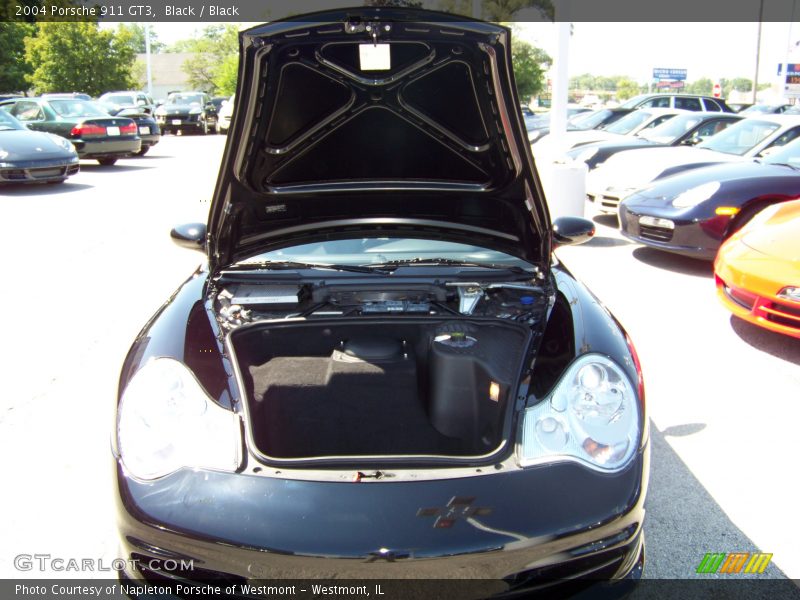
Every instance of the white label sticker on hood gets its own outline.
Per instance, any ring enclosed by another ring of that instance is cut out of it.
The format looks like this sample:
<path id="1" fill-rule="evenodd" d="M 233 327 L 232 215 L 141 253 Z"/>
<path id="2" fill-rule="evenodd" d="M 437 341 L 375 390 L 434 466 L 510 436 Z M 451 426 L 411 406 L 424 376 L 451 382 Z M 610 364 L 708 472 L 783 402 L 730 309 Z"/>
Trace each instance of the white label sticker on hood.
<path id="1" fill-rule="evenodd" d="M 360 69 L 364 71 L 390 70 L 391 66 L 390 44 L 359 44 L 360 64 Z"/>

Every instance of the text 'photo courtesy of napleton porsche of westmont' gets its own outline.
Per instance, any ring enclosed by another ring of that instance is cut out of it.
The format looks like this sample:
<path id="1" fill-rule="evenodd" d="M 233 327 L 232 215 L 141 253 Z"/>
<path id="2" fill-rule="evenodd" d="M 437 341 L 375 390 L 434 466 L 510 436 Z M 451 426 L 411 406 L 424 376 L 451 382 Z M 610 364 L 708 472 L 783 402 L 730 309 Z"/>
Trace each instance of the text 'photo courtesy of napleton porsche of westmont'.
<path id="1" fill-rule="evenodd" d="M 102 0 L 0 0 L 0 214 L 6 344 L 0 424 L 4 493 L 0 495 L 0 599 L 380 598 L 385 600 L 563 598 L 800 599 L 795 455 L 800 389 L 800 13 L 796 0 L 659 4 L 626 0 L 300 0 L 151 3 Z"/>

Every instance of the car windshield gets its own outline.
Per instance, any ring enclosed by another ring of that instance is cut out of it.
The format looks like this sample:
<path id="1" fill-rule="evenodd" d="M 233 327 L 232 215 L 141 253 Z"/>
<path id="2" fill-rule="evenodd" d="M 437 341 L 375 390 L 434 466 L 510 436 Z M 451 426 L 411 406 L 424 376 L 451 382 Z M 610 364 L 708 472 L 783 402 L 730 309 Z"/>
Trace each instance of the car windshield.
<path id="1" fill-rule="evenodd" d="M 171 105 L 202 105 L 202 94 L 170 94 L 167 99 L 166 104 Z"/>
<path id="2" fill-rule="evenodd" d="M 568 121 L 571 128 L 581 130 L 586 130 L 593 129 L 605 122 L 613 113 L 610 109 L 600 109 L 600 110 L 577 114 Z"/>
<path id="3" fill-rule="evenodd" d="M 749 118 L 741 121 L 695 146 L 729 154 L 743 155 L 779 128 L 779 124 L 771 121 L 765 121 Z"/>
<path id="4" fill-rule="evenodd" d="M 363 238 L 325 241 L 294 246 L 257 255 L 238 263 L 243 265 L 268 261 L 347 265 L 351 266 L 377 264 L 381 264 L 393 261 L 402 261 L 444 259 L 450 261 L 491 264 L 528 269 L 534 268 L 529 263 L 507 254 L 482 247 L 447 241 L 405 238 L 390 238 Z"/>
<path id="5" fill-rule="evenodd" d="M 136 103 L 134 96 L 130 95 L 118 94 L 103 95 L 100 100 L 104 102 L 112 104 L 129 105 L 135 105 Z"/>
<path id="6" fill-rule="evenodd" d="M 800 170 L 800 138 L 796 138 L 796 139 L 782 147 L 781 149 L 774 152 L 762 159 L 762 163 L 787 165 Z"/>
<path id="7" fill-rule="evenodd" d="M 665 144 L 671 143 L 701 123 L 702 117 L 695 114 L 687 114 L 678 116 L 668 120 L 655 127 L 641 131 L 637 135 L 645 139 L 655 142 Z"/>
<path id="8" fill-rule="evenodd" d="M 639 95 L 630 99 L 621 105 L 621 108 L 634 108 L 648 96 L 646 95 Z"/>
<path id="9" fill-rule="evenodd" d="M 26 128 L 12 116 L 3 110 L 0 110 L 0 131 L 24 130 Z"/>
<path id="10" fill-rule="evenodd" d="M 107 112 L 103 110 L 98 106 L 90 102 L 75 99 L 69 100 L 65 99 L 49 100 L 51 108 L 60 116 L 69 118 L 76 117 L 97 117 L 108 116 Z"/>
<path id="11" fill-rule="evenodd" d="M 646 111 L 638 110 L 627 115 L 605 128 L 606 132 L 624 135 L 628 134 L 652 118 L 652 113 Z"/>

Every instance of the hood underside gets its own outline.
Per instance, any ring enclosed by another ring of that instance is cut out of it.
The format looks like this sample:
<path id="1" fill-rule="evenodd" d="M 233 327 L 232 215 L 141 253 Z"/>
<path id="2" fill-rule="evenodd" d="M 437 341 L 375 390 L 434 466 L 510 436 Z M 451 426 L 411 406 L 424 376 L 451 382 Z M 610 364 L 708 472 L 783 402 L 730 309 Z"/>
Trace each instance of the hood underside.
<path id="1" fill-rule="evenodd" d="M 242 33 L 239 80 L 234 119 L 214 197 L 209 225 L 209 260 L 217 268 L 266 250 L 333 237 L 392 235 L 434 237 L 485 245 L 542 266 L 549 256 L 549 220 L 526 139 L 511 70 L 509 30 L 501 26 L 438 13 L 404 9 L 362 8 L 313 14 L 268 24 Z"/>

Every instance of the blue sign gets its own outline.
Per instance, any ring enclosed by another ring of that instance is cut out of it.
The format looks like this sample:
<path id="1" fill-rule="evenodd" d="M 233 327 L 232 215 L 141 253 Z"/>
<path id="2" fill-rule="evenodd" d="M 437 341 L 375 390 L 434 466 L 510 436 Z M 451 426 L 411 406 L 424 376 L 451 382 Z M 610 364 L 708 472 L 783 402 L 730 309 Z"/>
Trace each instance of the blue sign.
<path id="1" fill-rule="evenodd" d="M 685 81 L 687 77 L 687 69 L 659 68 L 653 68 L 653 79 L 660 81 L 664 80 L 677 81 Z"/>

